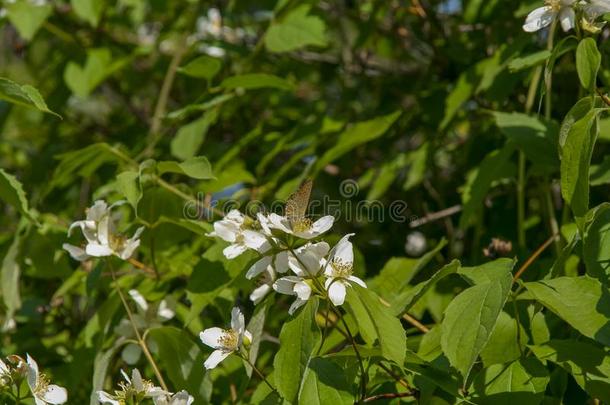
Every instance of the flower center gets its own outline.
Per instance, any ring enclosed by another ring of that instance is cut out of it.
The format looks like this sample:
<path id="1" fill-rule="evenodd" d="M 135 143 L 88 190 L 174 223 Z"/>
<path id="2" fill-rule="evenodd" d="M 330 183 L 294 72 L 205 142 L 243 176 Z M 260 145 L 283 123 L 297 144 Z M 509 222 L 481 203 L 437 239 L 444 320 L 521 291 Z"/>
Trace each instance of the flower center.
<path id="1" fill-rule="evenodd" d="M 551 8 L 553 10 L 551 11 L 558 12 L 562 7 L 561 0 L 545 0 L 545 5 Z"/>
<path id="2" fill-rule="evenodd" d="M 306 218 L 299 218 L 291 221 L 292 229 L 295 232 L 304 232 L 310 229 L 312 225 L 312 221 L 310 219 Z"/>
<path id="3" fill-rule="evenodd" d="M 50 381 L 48 377 L 44 374 L 40 373 L 38 377 L 35 389 L 34 390 L 36 395 L 42 395 L 47 391 Z"/>
<path id="4" fill-rule="evenodd" d="M 109 244 L 111 249 L 115 251 L 119 251 L 122 250 L 127 240 L 127 238 L 122 235 L 118 235 L 112 234 L 110 235 L 109 236 Z"/>
<path id="5" fill-rule="evenodd" d="M 223 348 L 223 350 L 228 351 L 233 351 L 237 349 L 239 340 L 237 332 L 233 330 L 224 330 L 222 335 L 219 339 L 219 343 Z"/>
<path id="6" fill-rule="evenodd" d="M 340 258 L 334 258 L 331 264 L 333 275 L 336 278 L 347 278 L 352 275 L 353 268 L 352 263 L 343 262 Z"/>

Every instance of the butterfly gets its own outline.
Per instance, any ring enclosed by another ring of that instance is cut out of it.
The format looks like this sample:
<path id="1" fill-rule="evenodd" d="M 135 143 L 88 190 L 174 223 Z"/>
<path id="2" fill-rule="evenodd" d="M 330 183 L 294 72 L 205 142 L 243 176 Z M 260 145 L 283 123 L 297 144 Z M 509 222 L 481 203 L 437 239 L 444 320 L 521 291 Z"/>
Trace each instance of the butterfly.
<path id="1" fill-rule="evenodd" d="M 290 195 L 286 201 L 285 208 L 286 216 L 293 227 L 307 226 L 311 221 L 306 218 L 306 212 L 309 204 L 313 182 L 311 179 L 306 179 L 293 194 Z"/>

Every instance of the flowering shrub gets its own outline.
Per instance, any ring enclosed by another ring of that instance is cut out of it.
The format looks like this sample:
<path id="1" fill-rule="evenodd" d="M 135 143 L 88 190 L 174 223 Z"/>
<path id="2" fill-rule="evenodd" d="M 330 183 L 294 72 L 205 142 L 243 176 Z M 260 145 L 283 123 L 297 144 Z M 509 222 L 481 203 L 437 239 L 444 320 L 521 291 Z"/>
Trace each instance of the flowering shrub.
<path id="1" fill-rule="evenodd" d="M 126 405 L 419 403 L 424 404 L 610 404 L 610 160 L 608 156 L 610 95 L 609 37 L 610 0 L 416 1 L 245 2 L 54 0 L 7 0 L 0 4 L 0 258 L 0 404 L 94 404 Z"/>

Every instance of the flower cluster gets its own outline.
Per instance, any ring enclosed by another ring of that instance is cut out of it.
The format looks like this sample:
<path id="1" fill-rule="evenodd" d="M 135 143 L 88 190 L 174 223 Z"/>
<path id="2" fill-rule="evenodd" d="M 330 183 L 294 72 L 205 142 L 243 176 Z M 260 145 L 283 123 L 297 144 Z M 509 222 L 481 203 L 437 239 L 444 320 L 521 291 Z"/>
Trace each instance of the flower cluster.
<path id="1" fill-rule="evenodd" d="M 36 405 L 59 404 L 63 404 L 67 402 L 68 395 L 66 389 L 57 385 L 51 384 L 47 376 L 39 371 L 37 362 L 28 354 L 25 360 L 16 355 L 9 356 L 6 363 L 0 359 L 0 392 L 6 390 L 19 389 L 24 379 L 26 380 L 28 387 Z"/>
<path id="2" fill-rule="evenodd" d="M 303 216 L 283 216 L 273 213 L 266 215 L 258 212 L 256 220 L 246 216 L 237 210 L 232 210 L 221 220 L 214 223 L 214 231 L 209 236 L 217 236 L 231 244 L 222 251 L 227 259 L 232 259 L 249 249 L 257 251 L 261 256 L 249 269 L 245 275 L 249 280 L 260 276 L 260 285 L 250 294 L 250 299 L 257 305 L 272 289 L 279 293 L 297 297 L 289 309 L 290 314 L 306 303 L 313 293 L 328 299 L 336 306 L 344 304 L 347 288 L 352 282 L 366 287 L 365 283 L 353 274 L 354 257 L 352 243 L 348 240 L 353 234 L 346 235 L 331 249 L 327 242 L 315 240 L 333 227 L 334 216 L 325 216 L 314 222 Z"/>
<path id="3" fill-rule="evenodd" d="M 124 381 L 119 383 L 119 389 L 112 394 L 102 391 L 97 391 L 98 399 L 101 404 L 120 405 L 135 403 L 139 403 L 146 399 L 152 399 L 154 405 L 192 405 L 195 399 L 184 390 L 177 393 L 170 393 L 155 385 L 150 381 L 143 378 L 138 369 L 133 369 L 131 378 L 121 369 Z"/>
<path id="4" fill-rule="evenodd" d="M 523 29 L 527 32 L 535 32 L 550 25 L 555 21 L 559 21 L 562 27 L 565 32 L 575 28 L 577 19 L 580 16 L 581 25 L 583 29 L 594 33 L 599 32 L 605 23 L 596 21 L 601 15 L 610 12 L 610 0 L 589 0 L 585 1 L 571 0 L 545 0 L 544 6 L 536 8 L 527 17 Z"/>
<path id="5" fill-rule="evenodd" d="M 85 220 L 77 221 L 70 225 L 68 232 L 69 237 L 74 228 L 80 228 L 87 242 L 84 248 L 65 243 L 62 247 L 68 251 L 75 260 L 82 261 L 88 260 L 92 257 L 99 257 L 116 256 L 124 260 L 129 259 L 140 243 L 139 237 L 145 227 L 139 227 L 131 238 L 126 237 L 117 231 L 117 218 L 112 216 L 111 210 L 115 207 L 124 204 L 126 201 L 120 201 L 109 206 L 102 200 L 98 200 L 87 211 Z"/>

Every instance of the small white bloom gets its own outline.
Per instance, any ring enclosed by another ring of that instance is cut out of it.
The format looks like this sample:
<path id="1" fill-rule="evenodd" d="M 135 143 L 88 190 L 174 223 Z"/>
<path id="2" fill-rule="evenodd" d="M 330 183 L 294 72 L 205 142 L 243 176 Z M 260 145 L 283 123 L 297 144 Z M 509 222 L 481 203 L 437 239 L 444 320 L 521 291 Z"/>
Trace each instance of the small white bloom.
<path id="1" fill-rule="evenodd" d="M 214 38 L 219 38 L 222 34 L 223 29 L 222 22 L 222 17 L 220 12 L 217 8 L 213 8 L 208 9 L 207 16 L 203 16 L 198 18 L 196 24 L 196 28 L 198 33 L 203 37 L 210 36 Z"/>
<path id="2" fill-rule="evenodd" d="M 314 222 L 307 218 L 303 218 L 294 220 L 272 213 L 268 217 L 270 228 L 276 229 L 303 239 L 312 239 L 317 237 L 329 230 L 332 226 L 335 218 L 333 216 L 329 215 L 323 217 Z"/>
<path id="3" fill-rule="evenodd" d="M 59 404 L 66 403 L 68 396 L 65 388 L 51 384 L 46 376 L 40 373 L 36 362 L 28 353 L 27 358 L 27 382 L 35 401 L 36 405 Z"/>
<path id="4" fill-rule="evenodd" d="M 208 236 L 217 236 L 231 244 L 222 251 L 227 259 L 232 259 L 242 254 L 248 249 L 253 249 L 262 252 L 268 250 L 270 246 L 266 236 L 250 227 L 255 222 L 237 210 L 232 210 L 222 219 L 214 223 L 214 231 L 208 234 Z"/>
<path id="5" fill-rule="evenodd" d="M 206 369 L 214 369 L 218 364 L 232 353 L 240 349 L 244 341 L 251 342 L 253 337 L 250 332 L 245 329 L 245 322 L 244 317 L 239 308 L 235 307 L 231 313 L 231 328 L 226 330 L 216 327 L 208 328 L 200 333 L 200 339 L 206 345 L 215 349 L 203 364 Z"/>
<path id="6" fill-rule="evenodd" d="M 299 308 L 307 302 L 311 295 L 312 290 L 308 283 L 302 278 L 298 276 L 288 276 L 278 279 L 273 285 L 274 290 L 281 294 L 292 295 L 297 297 L 290 307 L 288 312 L 291 315 Z"/>
<path id="7" fill-rule="evenodd" d="M 186 391 L 182 390 L 174 394 L 169 394 L 161 396 L 156 397 L 153 399 L 154 405 L 190 405 L 194 403 L 194 398 Z"/>
<path id="8" fill-rule="evenodd" d="M 125 381 L 119 383 L 120 389 L 115 391 L 114 396 L 104 391 L 97 391 L 98 400 L 101 404 L 122 405 L 129 401 L 130 403 L 136 399 L 139 400 L 146 398 L 152 398 L 153 402 L 157 397 L 167 396 L 169 394 L 161 388 L 154 385 L 151 381 L 143 379 L 138 369 L 133 369 L 131 378 L 121 369 L 121 373 Z"/>
<path id="9" fill-rule="evenodd" d="M 297 276 L 304 277 L 308 277 L 317 276 L 320 270 L 326 263 L 325 256 L 329 253 L 330 247 L 326 242 L 320 242 L 315 244 L 309 243 L 299 248 L 294 251 L 295 255 L 290 254 L 288 260 L 289 267 Z"/>
<path id="10" fill-rule="evenodd" d="M 407 235 L 405 246 L 405 250 L 408 255 L 416 257 L 419 256 L 425 252 L 427 246 L 427 242 L 425 237 L 423 233 L 416 231 Z"/>
<path id="11" fill-rule="evenodd" d="M 346 288 L 351 286 L 351 282 L 355 283 L 366 288 L 366 284 L 359 278 L 353 275 L 353 264 L 354 260 L 353 249 L 353 245 L 348 239 L 355 234 L 352 233 L 344 236 L 331 251 L 325 267 L 324 273 L 327 278 L 325 282 L 325 287 L 328 293 L 330 299 L 334 305 L 343 305 L 346 294 Z"/>
<path id="12" fill-rule="evenodd" d="M 575 24 L 575 12 L 573 6 L 576 0 L 545 0 L 545 5 L 536 9 L 529 13 L 523 26 L 524 31 L 529 32 L 535 32 L 550 25 L 558 17 L 564 31 L 566 32 L 574 28 Z"/>
<path id="13" fill-rule="evenodd" d="M 252 292 L 249 297 L 252 302 L 256 305 L 261 302 L 266 295 L 273 289 L 272 286 L 276 279 L 276 273 L 272 265 L 268 265 L 260 274 L 258 280 L 258 285 Z"/>
<path id="14" fill-rule="evenodd" d="M 124 260 L 129 259 L 140 243 L 139 237 L 145 227 L 139 227 L 131 238 L 127 238 L 117 232 L 115 220 L 111 216 L 111 210 L 116 206 L 123 204 L 125 201 L 120 201 L 110 206 L 107 205 L 105 201 L 98 200 L 87 211 L 87 219 L 74 222 L 69 228 L 68 233 L 69 236 L 74 228 L 79 227 L 88 242 L 85 249 L 69 244 L 63 244 L 63 248 L 68 251 L 75 260 L 81 261 L 89 259 L 91 257 L 104 257 L 114 255 Z"/>

